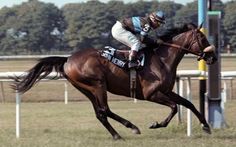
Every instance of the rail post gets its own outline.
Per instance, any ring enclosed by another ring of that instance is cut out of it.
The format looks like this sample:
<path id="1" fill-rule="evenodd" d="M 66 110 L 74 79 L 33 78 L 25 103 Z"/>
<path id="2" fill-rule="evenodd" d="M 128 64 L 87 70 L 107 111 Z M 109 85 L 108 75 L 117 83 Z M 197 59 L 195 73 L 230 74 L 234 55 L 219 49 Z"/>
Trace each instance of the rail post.
<path id="1" fill-rule="evenodd" d="M 191 111 L 189 108 L 187 111 L 187 136 L 191 136 L 192 132 L 192 116 Z M 191 86 L 191 78 L 189 77 L 187 77 L 187 98 L 191 103 L 192 99 Z"/>
<path id="2" fill-rule="evenodd" d="M 66 82 L 64 84 L 65 89 L 64 94 L 64 100 L 65 104 L 68 104 L 68 86 Z"/>
<path id="3" fill-rule="evenodd" d="M 21 98 L 19 93 L 16 89 L 16 137 L 17 139 L 20 138 L 21 123 L 20 109 L 21 105 Z"/>

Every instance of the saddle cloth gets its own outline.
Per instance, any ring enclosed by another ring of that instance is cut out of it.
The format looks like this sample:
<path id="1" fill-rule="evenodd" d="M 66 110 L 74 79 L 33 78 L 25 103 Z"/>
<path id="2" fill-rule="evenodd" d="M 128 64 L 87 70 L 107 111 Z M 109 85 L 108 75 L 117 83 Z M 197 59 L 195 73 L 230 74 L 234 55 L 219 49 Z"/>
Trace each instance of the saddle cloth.
<path id="1" fill-rule="evenodd" d="M 128 63 L 129 51 L 127 50 L 119 50 L 114 48 L 110 46 L 106 46 L 105 49 L 106 50 L 102 50 L 101 55 L 101 56 L 106 58 L 111 62 L 119 67 L 128 69 Z M 141 53 L 138 53 L 138 57 L 137 59 L 139 63 L 139 67 L 143 67 L 144 66 L 145 56 L 143 52 L 139 52 Z"/>

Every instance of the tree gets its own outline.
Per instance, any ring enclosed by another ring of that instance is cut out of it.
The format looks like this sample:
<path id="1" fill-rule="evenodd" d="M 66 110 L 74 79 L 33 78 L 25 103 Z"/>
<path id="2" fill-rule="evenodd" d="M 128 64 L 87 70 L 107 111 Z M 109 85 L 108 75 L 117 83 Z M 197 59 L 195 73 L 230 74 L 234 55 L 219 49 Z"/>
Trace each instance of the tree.
<path id="1" fill-rule="evenodd" d="M 227 3 L 226 2 L 226 6 L 224 12 L 225 10 L 225 16 L 223 21 L 224 27 L 226 31 L 226 36 L 225 34 L 226 42 L 231 45 L 231 47 L 235 48 L 236 46 L 236 31 L 235 33 L 236 27 L 236 10 L 235 12 L 236 5 L 236 1 L 231 1 Z"/>
<path id="2" fill-rule="evenodd" d="M 13 25 L 16 19 L 16 10 L 14 9 L 12 9 L 5 7 L 1 9 L 0 14 L 0 48 L 1 54 L 6 53 L 4 52 L 9 52 L 8 54 L 12 53 L 11 52 L 11 49 L 16 47 L 16 43 L 14 33 L 15 35 L 15 30 L 13 29 Z"/>
<path id="3" fill-rule="evenodd" d="M 3 16 L 0 12 L 1 17 L 5 17 L 5 23 L 1 25 L 1 29 L 5 29 L 5 37 L 1 41 L 1 46 L 6 50 L 15 50 L 17 49 L 16 53 L 19 52 L 23 52 L 27 51 L 28 53 L 35 52 L 41 53 L 43 51 L 50 51 L 55 45 L 55 44 L 60 37 L 61 33 L 63 30 L 63 19 L 61 11 L 54 5 L 50 3 L 44 3 L 37 0 L 31 0 L 20 5 L 15 6 L 11 8 L 7 8 L 2 10 Z"/>
<path id="4" fill-rule="evenodd" d="M 86 3 L 74 4 L 70 4 L 66 5 L 62 8 L 65 18 L 67 22 L 67 28 L 65 32 L 65 37 L 68 42 L 69 46 L 74 49 L 79 49 L 91 47 L 101 48 L 107 42 L 109 38 L 106 38 L 109 36 L 112 24 L 114 24 L 114 20 L 115 20 L 114 16 L 114 12 L 112 12 L 111 8 L 108 8 L 107 5 L 98 1 L 89 1 Z M 113 4 L 117 4 L 115 3 L 110 3 L 109 6 Z"/>
<path id="5" fill-rule="evenodd" d="M 185 23 L 191 23 L 198 24 L 198 5 L 197 1 L 193 1 L 195 2 L 188 3 L 186 4 L 188 5 L 184 6 L 176 12 L 176 14 L 174 18 L 174 24 L 177 26 L 181 25 Z"/>

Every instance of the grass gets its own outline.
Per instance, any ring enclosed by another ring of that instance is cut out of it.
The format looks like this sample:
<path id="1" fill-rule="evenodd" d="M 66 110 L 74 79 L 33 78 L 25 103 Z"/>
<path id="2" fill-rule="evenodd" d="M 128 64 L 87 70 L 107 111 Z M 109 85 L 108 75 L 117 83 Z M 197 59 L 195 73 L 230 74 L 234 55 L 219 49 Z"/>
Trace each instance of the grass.
<path id="1" fill-rule="evenodd" d="M 186 137 L 186 122 L 180 125 L 179 125 L 175 117 L 171 122 L 167 128 L 153 130 L 147 129 L 152 122 L 157 120 L 159 121 L 163 120 L 169 113 L 169 109 L 166 107 L 152 103 L 140 101 L 136 104 L 131 101 L 115 101 L 109 102 L 111 109 L 118 114 L 129 120 L 139 127 L 142 133 L 141 135 L 136 135 L 132 134 L 131 130 L 126 128 L 113 120 L 109 120 L 114 127 L 126 141 L 113 141 L 110 135 L 96 118 L 90 103 L 86 101 L 82 102 L 75 102 L 65 105 L 59 102 L 43 103 L 22 103 L 22 121 L 21 139 L 15 139 L 15 105 L 11 103 L 0 104 L 0 147 L 96 147 L 110 147 L 115 146 L 134 147 L 157 147 L 161 146 L 170 147 L 213 147 L 229 147 L 236 146 L 236 120 L 235 115 L 236 109 L 235 105 L 236 101 L 231 101 L 226 104 L 226 118 L 229 128 L 214 130 L 212 135 L 205 134 L 201 129 L 201 127 L 195 117 L 193 117 L 193 133 L 192 137 Z"/>

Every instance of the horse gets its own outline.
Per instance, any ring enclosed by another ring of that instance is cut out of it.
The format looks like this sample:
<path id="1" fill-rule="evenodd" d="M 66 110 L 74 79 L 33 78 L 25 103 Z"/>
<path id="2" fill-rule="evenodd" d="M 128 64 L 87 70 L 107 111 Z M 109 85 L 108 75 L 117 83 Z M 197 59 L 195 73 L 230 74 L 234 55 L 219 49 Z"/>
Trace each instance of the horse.
<path id="1" fill-rule="evenodd" d="M 28 91 L 36 83 L 47 76 L 53 71 L 57 72 L 61 76 L 68 80 L 71 84 L 88 98 L 91 102 L 97 118 L 108 131 L 110 133 L 114 140 L 123 139 L 119 134 L 112 126 L 108 120 L 108 117 L 117 121 L 126 127 L 131 129 L 134 134 L 141 134 L 140 129 L 131 122 L 112 112 L 108 104 L 107 91 L 117 95 L 120 95 L 130 97 L 130 91 L 129 70 L 121 68 L 108 61 L 106 58 L 102 57 L 99 49 L 89 48 L 74 53 L 68 57 L 53 56 L 40 59 L 38 63 L 31 69 L 27 73 L 23 78 L 15 77 L 14 76 L 15 82 L 11 87 L 21 93 Z M 155 120 L 150 127 L 150 129 L 154 129 L 163 127 L 167 127 L 171 120 L 177 112 L 177 104 L 182 105 L 191 110 L 202 124 L 202 129 L 207 133 L 211 133 L 210 127 L 202 114 L 200 114 L 193 104 L 184 98 L 172 91 L 175 83 L 177 67 L 184 55 L 188 53 L 196 55 L 200 59 L 204 59 L 209 66 L 217 61 L 217 60 L 213 45 L 210 45 L 205 35 L 200 30 L 201 27 L 198 27 L 192 24 L 185 24 L 184 27 L 173 28 L 162 36 L 159 37 L 164 41 L 158 44 L 152 44 L 152 46 L 147 46 L 143 51 L 145 55 L 145 64 L 142 68 L 137 70 L 137 76 L 136 99 L 149 101 L 167 106 L 172 110 L 165 120 L 159 123 Z"/>

